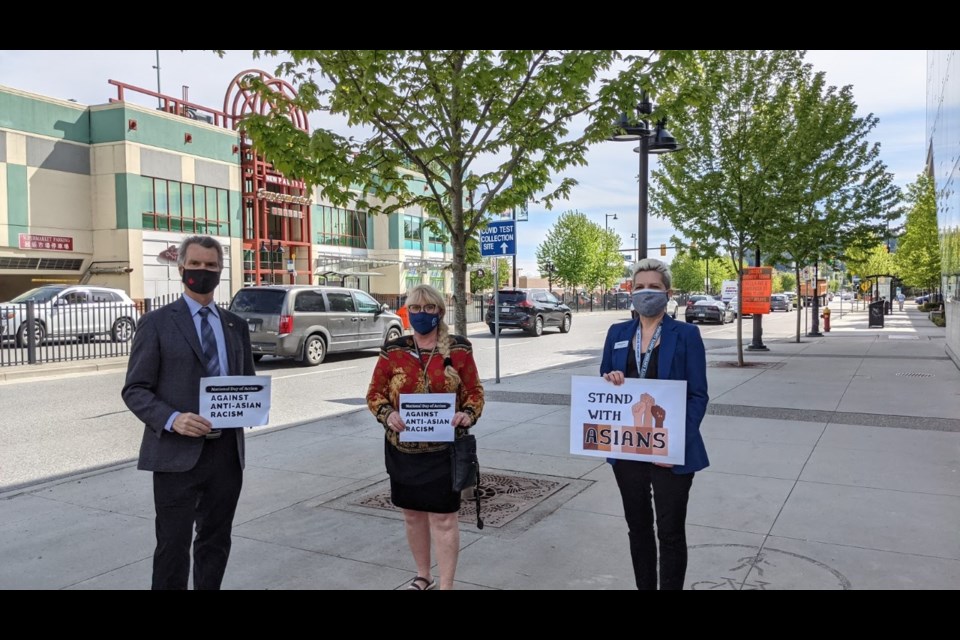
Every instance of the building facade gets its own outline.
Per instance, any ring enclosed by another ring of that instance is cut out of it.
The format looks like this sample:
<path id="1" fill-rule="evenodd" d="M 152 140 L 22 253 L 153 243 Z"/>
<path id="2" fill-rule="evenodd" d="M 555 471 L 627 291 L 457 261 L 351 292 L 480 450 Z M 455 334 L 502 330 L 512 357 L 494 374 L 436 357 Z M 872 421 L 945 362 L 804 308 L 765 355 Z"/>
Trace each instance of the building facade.
<path id="1" fill-rule="evenodd" d="M 176 264 L 176 248 L 185 235 L 209 233 L 225 245 L 225 268 L 218 294 L 224 303 L 241 287 L 262 283 L 327 283 L 361 288 L 388 301 L 423 281 L 449 293 L 452 250 L 425 226 L 425 215 L 418 208 L 375 217 L 320 201 L 317 187 L 286 178 L 254 152 L 233 126 L 245 115 L 241 108 L 228 113 L 240 83 L 243 72 L 228 87 L 222 111 L 112 81 L 116 97 L 104 104 L 90 107 L 0 86 L 0 301 L 44 284 L 85 282 L 124 289 L 135 299 L 155 299 L 182 291 Z M 307 127 L 305 115 L 296 125 Z"/>
<path id="2" fill-rule="evenodd" d="M 942 290 L 946 323 L 947 351 L 960 367 L 960 301 L 957 296 L 960 283 L 960 50 L 929 50 L 927 58 L 927 112 L 926 123 L 928 147 L 927 169 L 934 181 L 936 191 L 942 274 Z"/>

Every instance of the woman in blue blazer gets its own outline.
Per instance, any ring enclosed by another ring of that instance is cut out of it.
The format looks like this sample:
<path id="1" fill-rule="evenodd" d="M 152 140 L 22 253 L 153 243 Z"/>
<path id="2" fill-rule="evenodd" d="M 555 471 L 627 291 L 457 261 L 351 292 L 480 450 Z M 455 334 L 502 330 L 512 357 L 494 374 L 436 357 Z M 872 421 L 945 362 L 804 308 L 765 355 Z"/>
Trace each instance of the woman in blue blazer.
<path id="1" fill-rule="evenodd" d="M 685 524 L 688 499 L 694 474 L 709 464 L 700 428 L 708 402 L 705 349 L 699 331 L 695 326 L 677 322 L 665 314 L 672 278 L 669 267 L 657 259 L 643 259 L 633 267 L 633 305 L 640 317 L 610 326 L 606 339 L 600 372 L 604 379 L 620 386 L 628 376 L 687 381 L 685 460 L 683 466 L 626 460 L 611 460 L 622 499 L 629 532 L 630 547 L 637 587 L 642 590 L 656 590 L 658 585 L 658 539 L 659 543 L 659 589 L 682 589 L 687 563 Z M 654 531 L 654 511 L 656 515 L 656 537 Z"/>

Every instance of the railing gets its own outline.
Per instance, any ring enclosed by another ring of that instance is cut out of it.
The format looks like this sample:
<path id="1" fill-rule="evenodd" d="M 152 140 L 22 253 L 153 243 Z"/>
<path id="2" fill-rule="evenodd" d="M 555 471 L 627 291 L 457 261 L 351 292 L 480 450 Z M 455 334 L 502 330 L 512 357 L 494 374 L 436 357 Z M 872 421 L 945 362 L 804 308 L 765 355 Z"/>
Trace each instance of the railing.
<path id="1" fill-rule="evenodd" d="M 9 366 L 81 360 L 129 355 L 130 347 L 137 323 L 142 314 L 141 309 L 135 304 L 112 302 L 65 304 L 50 304 L 30 302 L 24 304 L 0 306 L 0 366 Z"/>

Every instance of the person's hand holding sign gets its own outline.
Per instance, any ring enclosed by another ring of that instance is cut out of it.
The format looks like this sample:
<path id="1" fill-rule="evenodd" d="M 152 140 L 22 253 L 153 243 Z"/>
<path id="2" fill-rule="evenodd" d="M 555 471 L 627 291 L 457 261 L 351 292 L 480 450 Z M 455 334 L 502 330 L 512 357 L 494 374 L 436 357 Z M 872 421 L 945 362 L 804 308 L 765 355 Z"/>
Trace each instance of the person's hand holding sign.
<path id="1" fill-rule="evenodd" d="M 386 421 L 388 428 L 397 433 L 399 433 L 405 430 L 406 426 L 401 416 L 399 411 L 393 411 L 388 417 Z"/>
<path id="2" fill-rule="evenodd" d="M 473 422 L 471 416 L 467 413 L 459 411 L 454 414 L 452 421 L 452 426 L 457 427 L 468 428 L 472 426 Z"/>

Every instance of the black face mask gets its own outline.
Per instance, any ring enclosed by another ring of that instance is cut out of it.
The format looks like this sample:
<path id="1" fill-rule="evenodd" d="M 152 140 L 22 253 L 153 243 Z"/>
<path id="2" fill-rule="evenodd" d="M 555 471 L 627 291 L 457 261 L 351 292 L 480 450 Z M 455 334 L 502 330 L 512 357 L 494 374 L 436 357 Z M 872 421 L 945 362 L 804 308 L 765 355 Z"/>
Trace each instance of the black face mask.
<path id="1" fill-rule="evenodd" d="M 220 272 L 203 269 L 184 269 L 182 275 L 182 281 L 190 291 L 202 295 L 211 293 L 219 285 L 220 279 Z"/>

